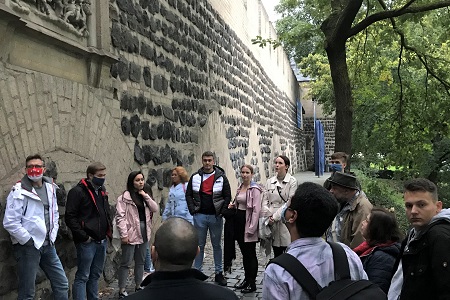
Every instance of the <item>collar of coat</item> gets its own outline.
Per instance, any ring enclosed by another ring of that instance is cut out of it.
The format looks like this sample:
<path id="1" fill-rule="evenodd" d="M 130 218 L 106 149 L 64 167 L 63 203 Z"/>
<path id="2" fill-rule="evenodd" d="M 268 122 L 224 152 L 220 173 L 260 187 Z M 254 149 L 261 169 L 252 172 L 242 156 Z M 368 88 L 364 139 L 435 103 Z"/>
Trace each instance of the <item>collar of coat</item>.
<path id="1" fill-rule="evenodd" d="M 190 268 L 192 269 L 188 269 L 179 271 L 157 271 L 147 276 L 141 284 L 141 286 L 146 286 L 152 282 L 156 281 L 169 280 L 179 280 L 191 278 L 197 279 L 203 281 L 204 281 L 209 278 L 208 277 L 200 271 L 196 269 Z"/>
<path id="2" fill-rule="evenodd" d="M 288 173 L 287 172 L 283 180 L 281 181 L 285 183 L 289 183 L 291 179 L 292 175 Z M 271 182 L 272 184 L 276 184 L 278 180 L 277 177 L 278 176 L 273 176 Z"/>

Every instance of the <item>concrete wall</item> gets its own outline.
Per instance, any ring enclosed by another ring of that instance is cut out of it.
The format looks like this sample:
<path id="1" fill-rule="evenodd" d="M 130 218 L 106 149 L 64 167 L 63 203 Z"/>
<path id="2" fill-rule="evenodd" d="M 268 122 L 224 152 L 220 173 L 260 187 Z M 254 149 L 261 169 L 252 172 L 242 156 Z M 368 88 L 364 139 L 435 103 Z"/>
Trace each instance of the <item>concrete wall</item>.
<path id="1" fill-rule="evenodd" d="M 234 191 L 238 183 L 239 166 L 246 162 L 256 166 L 255 180 L 263 182 L 273 173 L 272 160 L 277 154 L 285 154 L 292 159 L 292 173 L 305 169 L 304 136 L 296 126 L 295 98 L 299 95 L 298 86 L 282 49 L 261 48 L 251 44 L 251 39 L 258 35 L 275 37 L 275 33 L 259 1 L 251 0 L 216 1 L 194 0 L 141 1 L 131 0 L 92 1 L 92 14 L 86 19 L 90 35 L 83 34 L 64 23 L 50 10 L 49 16 L 39 11 L 29 1 L 0 0 L 0 214 L 4 212 L 6 197 L 13 183 L 24 175 L 25 156 L 37 152 L 43 155 L 52 175 L 61 188 L 58 198 L 61 220 L 57 249 L 71 283 L 74 275 L 75 249 L 63 221 L 66 192 L 82 177 L 89 162 L 102 161 L 107 167 L 107 185 L 112 205 L 125 187 L 126 177 L 131 170 L 142 169 L 153 189 L 157 202 L 164 206 L 170 181 L 170 169 L 181 163 L 192 173 L 200 167 L 200 156 L 204 150 L 216 152 L 216 162 L 225 169 Z M 0 298 L 13 300 L 17 284 L 12 247 L 7 233 L 0 229 Z M 107 281 L 113 279 L 117 257 L 114 249 L 110 246 L 105 275 Z M 49 284 L 41 273 L 38 280 L 38 297 L 49 298 Z M 160 221 L 156 215 L 155 230 Z"/>

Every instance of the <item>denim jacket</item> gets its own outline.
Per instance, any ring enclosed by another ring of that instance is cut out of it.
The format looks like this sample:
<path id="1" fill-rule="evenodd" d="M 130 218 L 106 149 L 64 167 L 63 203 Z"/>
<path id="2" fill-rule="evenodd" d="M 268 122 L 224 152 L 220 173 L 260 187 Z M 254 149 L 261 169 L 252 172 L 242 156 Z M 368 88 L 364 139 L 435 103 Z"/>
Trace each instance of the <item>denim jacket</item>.
<path id="1" fill-rule="evenodd" d="M 170 188 L 169 193 L 169 198 L 163 213 L 162 218 L 163 221 L 170 217 L 180 217 L 188 221 L 193 224 L 193 218 L 188 209 L 185 194 L 187 183 L 180 183 L 176 186 L 172 185 Z"/>

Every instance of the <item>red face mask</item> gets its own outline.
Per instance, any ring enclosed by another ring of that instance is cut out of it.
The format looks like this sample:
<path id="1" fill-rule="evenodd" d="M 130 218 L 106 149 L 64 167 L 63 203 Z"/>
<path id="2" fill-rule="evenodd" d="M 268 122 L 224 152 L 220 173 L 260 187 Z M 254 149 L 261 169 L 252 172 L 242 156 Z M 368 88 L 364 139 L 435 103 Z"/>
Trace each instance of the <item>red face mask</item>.
<path id="1" fill-rule="evenodd" d="M 34 167 L 32 168 L 27 168 L 27 175 L 29 179 L 33 181 L 37 181 L 41 179 L 43 176 L 43 174 L 44 168 L 38 168 Z"/>

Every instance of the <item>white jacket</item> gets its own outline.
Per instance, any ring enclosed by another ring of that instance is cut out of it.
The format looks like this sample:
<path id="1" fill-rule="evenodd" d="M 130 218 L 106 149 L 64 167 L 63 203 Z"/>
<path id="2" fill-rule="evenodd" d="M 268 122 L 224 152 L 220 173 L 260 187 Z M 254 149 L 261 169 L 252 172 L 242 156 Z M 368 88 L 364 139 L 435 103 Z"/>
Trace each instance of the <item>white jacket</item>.
<path id="1" fill-rule="evenodd" d="M 3 223 L 4 228 L 9 232 L 13 244 L 24 244 L 31 238 L 33 238 L 35 248 L 40 249 L 44 243 L 47 232 L 44 214 L 44 205 L 26 175 L 21 181 L 17 182 L 12 188 L 8 196 Z M 49 204 L 49 214 L 50 222 L 49 237 L 52 243 L 56 240 L 59 225 L 58 221 L 59 217 L 56 193 L 57 185 L 53 183 L 52 179 L 47 177 L 43 177 L 43 183 L 46 187 Z"/>

